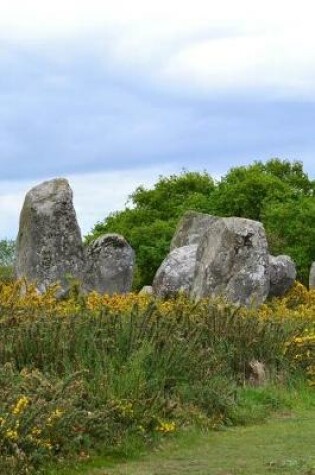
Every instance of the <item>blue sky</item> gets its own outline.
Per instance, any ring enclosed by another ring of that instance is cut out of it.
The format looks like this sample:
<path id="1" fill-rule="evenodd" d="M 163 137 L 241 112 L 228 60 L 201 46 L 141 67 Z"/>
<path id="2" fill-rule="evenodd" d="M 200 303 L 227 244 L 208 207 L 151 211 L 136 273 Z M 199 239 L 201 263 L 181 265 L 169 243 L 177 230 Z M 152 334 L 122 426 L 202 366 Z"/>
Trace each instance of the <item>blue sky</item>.
<path id="1" fill-rule="evenodd" d="M 313 21 L 315 10 L 311 1 L 287 2 L 281 1 L 260 3 L 260 10 L 254 2 L 245 0 L 216 2 L 201 0 L 185 3 L 177 0 L 143 1 L 56 0 L 52 2 L 12 0 L 0 8 L 0 237 L 14 237 L 17 231 L 19 214 L 25 192 L 36 183 L 57 176 L 67 176 L 73 188 L 79 220 L 83 233 L 110 212 L 123 207 L 129 194 L 139 184 L 152 185 L 159 176 L 179 172 L 184 168 L 191 170 L 206 170 L 217 178 L 231 167 L 277 156 L 284 159 L 301 160 L 310 176 L 315 178 L 315 133 L 315 57 L 313 51 L 315 36 Z"/>

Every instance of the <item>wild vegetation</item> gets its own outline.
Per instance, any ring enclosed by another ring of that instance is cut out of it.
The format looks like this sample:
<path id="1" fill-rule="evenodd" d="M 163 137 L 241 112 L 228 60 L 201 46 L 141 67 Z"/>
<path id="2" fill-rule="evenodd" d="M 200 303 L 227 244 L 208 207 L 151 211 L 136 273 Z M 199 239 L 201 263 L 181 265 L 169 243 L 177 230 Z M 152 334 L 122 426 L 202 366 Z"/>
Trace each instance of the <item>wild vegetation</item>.
<path id="1" fill-rule="evenodd" d="M 225 424 L 244 423 L 250 417 L 243 403 L 244 385 L 250 385 L 251 376 L 249 364 L 254 358 L 266 364 L 268 381 L 284 385 L 298 374 L 307 378 L 310 385 L 314 385 L 314 331 L 315 295 L 299 284 L 285 299 L 272 301 L 257 312 L 234 307 L 221 300 L 211 301 L 205 300 L 196 304 L 182 297 L 169 301 L 156 301 L 150 297 L 133 294 L 111 297 L 94 293 L 82 297 L 74 285 L 70 296 L 65 300 L 55 299 L 56 287 L 41 295 L 24 281 L 11 284 L 1 283 L 0 292 L 0 472 L 8 474 L 45 473 L 50 462 L 61 464 L 68 459 L 84 460 L 97 451 L 120 451 L 130 438 L 149 444 L 157 438 L 191 424 L 204 427 L 217 427 Z M 264 405 L 273 409 L 281 397 L 279 391 L 278 396 L 266 397 Z"/>
<path id="2" fill-rule="evenodd" d="M 286 392 L 297 384 L 307 392 L 315 387 L 315 292 L 298 283 L 284 298 L 270 300 L 254 310 L 228 304 L 224 299 L 192 301 L 179 294 L 176 299 L 164 300 L 136 293 L 108 296 L 94 292 L 83 294 L 78 283 L 73 280 L 69 294 L 58 295 L 58 285 L 41 294 L 26 281 L 13 281 L 14 242 L 3 239 L 0 243 L 0 473 L 15 475 L 58 473 L 70 460 L 79 463 L 98 453 L 111 454 L 127 453 L 130 447 L 149 446 L 167 435 L 176 433 L 187 427 L 211 429 L 260 420 L 281 405 L 291 405 Z M 271 252 L 291 255 L 298 265 L 299 278 L 306 283 L 311 261 L 315 260 L 314 198 L 315 183 L 309 179 L 298 162 L 291 163 L 276 160 L 233 169 L 217 183 L 207 173 L 187 172 L 159 180 L 152 191 L 139 187 L 131 197 L 131 206 L 106 218 L 103 223 L 98 223 L 88 237 L 89 241 L 107 232 L 119 232 L 129 240 L 137 255 L 136 289 L 151 282 L 157 268 L 167 253 L 174 230 L 183 212 L 190 209 L 222 216 L 242 216 L 263 221 L 267 231 Z M 262 380 L 254 370 L 258 364 L 265 367 Z"/>
<path id="3" fill-rule="evenodd" d="M 139 186 L 131 196 L 129 204 L 125 210 L 110 214 L 103 222 L 97 223 L 86 239 L 90 241 L 105 233 L 114 232 L 122 234 L 136 251 L 137 263 L 137 274 L 134 285 L 136 290 L 145 285 L 150 285 L 157 270 L 169 250 L 169 246 L 177 224 L 184 212 L 189 209 L 220 216 L 237 216 L 262 221 L 266 230 L 271 254 L 289 254 L 297 264 L 298 280 L 307 285 L 310 266 L 315 259 L 315 229 L 314 225 L 315 207 L 315 181 L 310 179 L 304 171 L 302 163 L 272 159 L 265 163 L 257 162 L 251 165 L 233 168 L 217 183 L 208 173 L 188 172 L 168 177 L 161 177 L 152 190 Z"/>
<path id="4" fill-rule="evenodd" d="M 15 240 L 3 239 L 0 242 L 0 277 L 1 281 L 5 281 L 7 282 L 12 281 L 13 277 L 13 268 L 15 249 Z"/>
<path id="5" fill-rule="evenodd" d="M 161 177 L 151 190 L 140 185 L 130 197 L 128 206 L 122 211 L 113 212 L 101 222 L 97 223 L 86 237 L 86 243 L 106 233 L 115 232 L 123 235 L 136 252 L 137 266 L 133 289 L 138 290 L 144 285 L 150 285 L 159 266 L 169 251 L 169 246 L 177 225 L 184 212 L 189 209 L 220 216 L 237 216 L 261 221 L 265 226 L 271 255 L 287 254 L 297 263 L 298 280 L 307 285 L 310 266 L 315 259 L 315 229 L 314 225 L 315 209 L 315 180 L 310 179 L 304 171 L 302 163 L 275 159 L 264 162 L 256 162 L 248 166 L 234 167 L 217 182 L 208 173 L 190 172 L 184 171 L 180 174 L 167 177 Z M 8 280 L 12 277 L 12 270 L 15 244 L 13 240 L 2 239 L 0 243 L 0 278 Z"/>
<path id="6" fill-rule="evenodd" d="M 193 429 L 177 433 L 160 443 L 159 449 L 137 458 L 130 458 L 112 463 L 108 459 L 100 457 L 84 467 L 71 470 L 67 469 L 62 475 L 146 475 L 150 474 L 159 475 L 208 475 L 212 474 L 221 475 L 230 474 L 253 475 L 315 475 L 314 437 L 315 407 L 306 392 L 301 398 L 304 403 L 297 408 L 293 391 L 289 397 L 293 405 L 292 409 L 279 410 L 263 424 L 256 424 L 239 427 L 235 430 L 203 431 Z M 249 391 L 256 399 L 256 408 L 260 400 L 273 398 L 276 403 L 275 393 L 264 390 Z"/>

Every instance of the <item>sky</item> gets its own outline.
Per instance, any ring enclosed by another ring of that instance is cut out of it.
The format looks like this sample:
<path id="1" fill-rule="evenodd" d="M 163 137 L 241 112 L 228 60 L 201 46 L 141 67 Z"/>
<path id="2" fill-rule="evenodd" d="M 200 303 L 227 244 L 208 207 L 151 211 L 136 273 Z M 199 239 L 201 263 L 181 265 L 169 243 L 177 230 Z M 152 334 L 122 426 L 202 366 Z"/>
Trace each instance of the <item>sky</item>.
<path id="1" fill-rule="evenodd" d="M 302 161 L 309 176 L 315 179 L 315 53 L 315 3 L 310 0 L 291 1 L 205 0 L 158 0 L 48 0 L 1 0 L 0 6 L 0 239 L 16 237 L 19 215 L 27 189 L 45 180 L 60 176 L 68 178 L 74 192 L 74 200 L 82 233 L 86 234 L 96 222 L 103 219 L 112 211 L 123 209 L 131 192 L 139 185 L 152 186 L 160 176 L 188 170 L 206 170 L 215 177 L 221 177 L 232 167 L 277 157 L 284 159 Z"/>

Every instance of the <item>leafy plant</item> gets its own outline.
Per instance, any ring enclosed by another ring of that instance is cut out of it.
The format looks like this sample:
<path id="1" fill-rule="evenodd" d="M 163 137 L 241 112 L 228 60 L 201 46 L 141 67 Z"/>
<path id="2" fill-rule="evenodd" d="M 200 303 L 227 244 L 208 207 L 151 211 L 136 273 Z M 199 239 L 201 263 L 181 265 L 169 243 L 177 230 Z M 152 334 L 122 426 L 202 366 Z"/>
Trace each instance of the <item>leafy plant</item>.
<path id="1" fill-rule="evenodd" d="M 125 210 L 108 215 L 103 222 L 97 223 L 86 238 L 87 243 L 105 233 L 116 232 L 123 235 L 136 251 L 137 269 L 134 288 L 139 289 L 144 285 L 151 284 L 156 271 L 169 251 L 169 246 L 177 224 L 184 212 L 189 209 L 220 216 L 237 216 L 262 221 L 266 229 L 271 253 L 280 254 L 288 254 L 297 262 L 298 278 L 307 285 L 310 264 L 315 258 L 314 231 L 315 207 L 314 209 L 315 182 L 304 173 L 302 163 L 276 159 L 272 159 L 264 163 L 259 161 L 250 165 L 233 168 L 216 183 L 208 173 L 186 172 L 168 177 L 161 177 L 152 189 L 146 189 L 142 186 L 138 187 L 130 197 L 129 205 Z"/>
<path id="2" fill-rule="evenodd" d="M 249 401 L 242 410 L 240 387 L 248 385 L 246 366 L 254 357 L 265 364 L 269 381 L 285 379 L 301 371 L 314 385 L 314 336 L 315 294 L 298 285 L 283 300 L 276 299 L 258 309 L 249 310 L 235 307 L 222 300 L 203 300 L 197 304 L 182 296 L 170 301 L 156 300 L 150 296 L 133 294 L 108 296 L 95 293 L 84 295 L 70 293 L 68 299 L 57 300 L 55 285 L 44 294 L 38 294 L 33 286 L 24 282 L 0 283 L 0 468 L 4 473 L 21 474 L 40 471 L 51 460 L 87 457 L 92 451 L 104 448 L 119 450 L 130 436 L 147 442 L 175 431 L 182 425 L 189 424 L 192 420 L 209 427 L 246 419 L 251 405 Z M 278 402 L 266 393 L 265 401 L 272 407 Z"/>
<path id="3" fill-rule="evenodd" d="M 0 242 L 0 281 L 5 281 L 7 282 L 13 280 L 13 267 L 15 252 L 15 241 L 6 239 L 2 239 Z"/>

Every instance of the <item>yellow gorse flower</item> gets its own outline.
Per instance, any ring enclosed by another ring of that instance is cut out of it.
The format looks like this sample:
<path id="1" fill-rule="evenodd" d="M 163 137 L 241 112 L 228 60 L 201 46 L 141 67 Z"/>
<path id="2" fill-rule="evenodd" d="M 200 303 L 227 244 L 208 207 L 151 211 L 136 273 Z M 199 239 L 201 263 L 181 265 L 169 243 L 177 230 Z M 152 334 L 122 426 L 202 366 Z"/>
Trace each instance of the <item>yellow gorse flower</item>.
<path id="1" fill-rule="evenodd" d="M 32 427 L 31 434 L 34 437 L 39 437 L 41 435 L 42 431 L 39 427 L 34 427 L 33 429 Z"/>
<path id="2" fill-rule="evenodd" d="M 30 400 L 28 397 L 24 396 L 22 396 L 17 402 L 13 408 L 12 409 L 12 414 L 17 415 L 21 414 L 25 409 L 28 404 L 29 404 Z"/>
<path id="3" fill-rule="evenodd" d="M 8 429 L 5 433 L 5 436 L 9 439 L 13 441 L 19 440 L 18 439 L 18 433 L 17 431 L 12 429 Z"/>
<path id="4" fill-rule="evenodd" d="M 206 300 L 199 302 L 197 311 L 193 306 L 191 302 L 182 295 L 173 300 L 164 301 L 145 294 L 130 293 L 123 295 L 109 295 L 92 292 L 79 298 L 74 296 L 64 300 L 56 298 L 58 285 L 52 285 L 47 292 L 40 294 L 34 286 L 24 281 L 19 281 L 10 284 L 0 283 L 0 305 L 3 310 L 3 316 L 6 312 L 10 315 L 14 314 L 14 321 L 34 320 L 44 317 L 57 316 L 64 319 L 80 314 L 81 310 L 87 313 L 87 318 L 99 318 L 101 315 L 110 318 L 118 314 L 128 313 L 135 307 L 141 311 L 146 311 L 153 302 L 157 311 L 153 318 L 165 317 L 171 319 L 179 309 L 189 315 L 192 323 L 197 320 L 210 303 Z M 276 321 L 280 322 L 299 321 L 307 326 L 306 330 L 297 335 L 285 344 L 283 348 L 283 355 L 294 348 L 298 361 L 307 361 L 307 367 L 309 368 L 315 365 L 315 290 L 309 291 L 301 284 L 297 283 L 284 298 L 275 299 L 264 304 L 258 309 L 240 309 L 239 314 L 243 319 L 250 318 L 255 312 L 262 324 Z M 28 403 L 27 399 L 22 399 L 14 406 L 13 413 L 17 415 L 24 410 Z M 229 306 L 224 300 L 215 302 L 217 311 L 223 312 Z M 51 414 L 51 421 L 57 417 Z"/>
<path id="5" fill-rule="evenodd" d="M 158 431 L 164 433 L 168 433 L 173 432 L 176 430 L 176 426 L 175 422 L 166 422 L 160 421 L 159 426 L 155 429 Z"/>
<path id="6" fill-rule="evenodd" d="M 50 426 L 57 420 L 61 418 L 64 413 L 62 410 L 57 408 L 56 410 L 51 413 L 51 414 L 47 419 L 47 425 Z"/>

